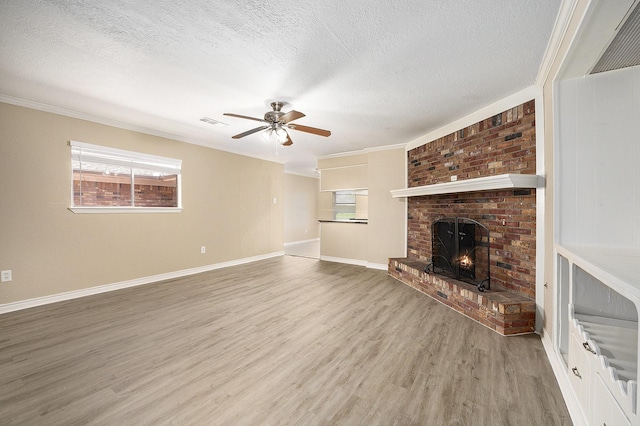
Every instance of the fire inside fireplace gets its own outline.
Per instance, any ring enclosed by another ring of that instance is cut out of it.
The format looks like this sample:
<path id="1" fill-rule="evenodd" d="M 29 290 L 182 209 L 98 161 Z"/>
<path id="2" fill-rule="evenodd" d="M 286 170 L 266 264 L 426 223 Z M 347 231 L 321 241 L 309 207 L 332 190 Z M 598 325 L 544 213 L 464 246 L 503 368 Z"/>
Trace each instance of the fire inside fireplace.
<path id="1" fill-rule="evenodd" d="M 489 247 L 489 231 L 485 226 L 474 220 L 467 218 L 442 218 L 433 223 L 432 234 L 432 263 L 427 267 L 426 272 L 439 274 L 475 285 L 481 292 L 490 288 Z"/>

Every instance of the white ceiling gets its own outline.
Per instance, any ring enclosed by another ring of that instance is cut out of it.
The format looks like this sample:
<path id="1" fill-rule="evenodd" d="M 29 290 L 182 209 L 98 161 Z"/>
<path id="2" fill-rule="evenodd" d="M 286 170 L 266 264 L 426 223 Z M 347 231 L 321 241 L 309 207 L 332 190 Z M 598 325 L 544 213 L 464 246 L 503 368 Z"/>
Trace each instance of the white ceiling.
<path id="1" fill-rule="evenodd" d="M 0 94 L 5 99 L 17 98 L 124 123 L 176 139 L 284 163 L 286 171 L 313 175 L 317 156 L 406 143 L 534 83 L 562 0 L 405 0 L 397 3 L 384 0 L 243 0 L 186 1 L 174 0 L 1 0 L 0 5 Z M 256 134 L 235 141 L 231 136 L 256 127 L 262 123 L 223 116 L 224 111 L 261 118 L 275 99 L 290 103 L 283 110 L 297 109 L 307 115 L 294 123 L 332 130 L 330 138 L 290 130 L 295 145 L 278 150 Z M 205 116 L 228 123 L 229 127 L 216 127 L 199 121 Z"/>

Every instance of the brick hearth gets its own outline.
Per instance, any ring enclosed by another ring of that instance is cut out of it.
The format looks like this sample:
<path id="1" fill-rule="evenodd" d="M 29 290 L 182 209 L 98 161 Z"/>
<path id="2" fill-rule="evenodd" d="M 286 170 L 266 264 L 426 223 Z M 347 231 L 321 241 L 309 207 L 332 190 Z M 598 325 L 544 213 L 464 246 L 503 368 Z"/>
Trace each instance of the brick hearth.
<path id="1" fill-rule="evenodd" d="M 388 272 L 391 276 L 444 304 L 503 335 L 510 335 L 535 332 L 535 302 L 528 298 L 495 285 L 491 285 L 491 290 L 481 292 L 473 285 L 439 275 L 425 273 L 426 262 L 402 258 L 390 259 Z"/>

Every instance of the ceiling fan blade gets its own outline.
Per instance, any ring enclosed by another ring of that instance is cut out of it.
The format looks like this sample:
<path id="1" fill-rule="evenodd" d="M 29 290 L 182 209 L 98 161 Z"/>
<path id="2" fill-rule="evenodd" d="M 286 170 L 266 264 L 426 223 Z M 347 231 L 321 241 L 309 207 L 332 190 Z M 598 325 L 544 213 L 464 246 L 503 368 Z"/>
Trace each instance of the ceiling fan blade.
<path id="1" fill-rule="evenodd" d="M 292 121 L 306 116 L 303 113 L 293 110 L 286 113 L 280 117 L 279 121 L 284 123 L 288 123 Z"/>
<path id="2" fill-rule="evenodd" d="M 238 139 L 269 128 L 271 126 L 260 126 L 262 127 L 255 128 L 231 137 L 234 139 Z"/>
<path id="3" fill-rule="evenodd" d="M 292 129 L 313 134 L 327 137 L 331 135 L 330 131 L 312 127 L 295 124 L 288 124 L 290 125 L 286 126 Z"/>
<path id="4" fill-rule="evenodd" d="M 267 122 L 267 121 L 263 119 L 246 116 L 232 113 L 223 113 L 223 115 L 228 116 L 239 118 L 247 119 L 257 121 L 263 122 Z"/>
<path id="5" fill-rule="evenodd" d="M 293 141 L 291 139 L 289 134 L 287 132 L 287 140 L 283 143 L 281 144 L 284 146 L 289 146 L 293 144 Z"/>

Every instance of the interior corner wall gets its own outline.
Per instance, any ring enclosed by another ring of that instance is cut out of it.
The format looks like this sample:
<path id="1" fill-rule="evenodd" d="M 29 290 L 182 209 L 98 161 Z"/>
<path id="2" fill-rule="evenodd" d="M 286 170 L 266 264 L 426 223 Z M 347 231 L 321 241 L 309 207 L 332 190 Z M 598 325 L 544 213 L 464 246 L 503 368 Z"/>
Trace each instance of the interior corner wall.
<path id="1" fill-rule="evenodd" d="M 378 264 L 387 264 L 389 258 L 405 256 L 406 244 L 406 198 L 392 198 L 389 191 L 405 187 L 406 178 L 405 163 L 406 151 L 402 148 L 393 150 L 377 151 L 369 152 L 368 163 L 368 179 L 369 183 L 368 204 L 369 221 L 368 225 L 367 250 L 367 262 Z"/>
<path id="2" fill-rule="evenodd" d="M 13 280 L 0 286 L 0 305 L 162 274 L 280 252 L 283 248 L 283 202 L 284 174 L 283 165 L 136 132 L 27 108 L 0 103 L 0 270 L 12 270 Z M 71 161 L 69 139 L 182 160 L 182 202 L 184 210 L 180 213 L 75 214 L 69 210 L 71 194 Z M 206 253 L 201 255 L 200 246 L 206 246 Z"/>
<path id="3" fill-rule="evenodd" d="M 321 223 L 321 257 L 341 258 L 378 266 L 386 265 L 390 257 L 401 257 L 405 256 L 406 238 L 406 200 L 391 197 L 390 190 L 404 188 L 406 181 L 405 159 L 406 155 L 404 148 L 387 149 L 318 160 L 318 166 L 322 174 L 323 169 L 347 167 L 366 164 L 366 177 L 368 193 L 368 224 L 338 223 Z M 318 217 L 322 220 L 332 220 L 332 192 L 320 191 L 318 197 Z"/>
<path id="4" fill-rule="evenodd" d="M 285 173 L 284 178 L 284 242 L 289 243 L 319 238 L 318 209 L 318 196 L 319 182 L 318 178 L 308 177 Z"/>

